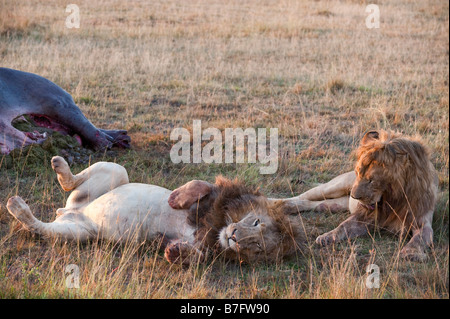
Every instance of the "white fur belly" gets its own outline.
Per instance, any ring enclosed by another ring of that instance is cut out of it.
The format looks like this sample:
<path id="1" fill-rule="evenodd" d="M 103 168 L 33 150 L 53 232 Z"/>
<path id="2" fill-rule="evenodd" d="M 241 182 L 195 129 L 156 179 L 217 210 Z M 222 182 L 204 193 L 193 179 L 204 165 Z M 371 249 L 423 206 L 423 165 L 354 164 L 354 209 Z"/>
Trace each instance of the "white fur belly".
<path id="1" fill-rule="evenodd" d="M 128 238 L 138 240 L 150 240 L 161 234 L 165 234 L 170 238 L 176 238 L 193 243 L 194 239 L 194 228 L 188 225 L 186 221 L 187 214 L 187 210 L 174 210 L 169 206 L 167 201 L 171 191 L 162 187 L 151 185 L 135 183 L 130 183 L 118 187 L 103 195 L 92 202 L 83 210 L 83 214 L 90 218 L 97 225 L 100 236 L 104 238 L 116 240 L 127 240 Z"/>

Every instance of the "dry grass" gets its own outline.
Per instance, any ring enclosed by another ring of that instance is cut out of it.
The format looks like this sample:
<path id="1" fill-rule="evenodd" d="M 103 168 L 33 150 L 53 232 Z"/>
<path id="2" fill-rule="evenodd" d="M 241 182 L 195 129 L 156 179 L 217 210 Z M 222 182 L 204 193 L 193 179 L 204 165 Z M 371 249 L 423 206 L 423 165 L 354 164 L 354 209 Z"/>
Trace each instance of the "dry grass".
<path id="1" fill-rule="evenodd" d="M 81 13 L 81 29 L 64 28 L 66 1 L 42 1 L 0 0 L 0 65 L 40 74 L 55 82 L 72 94 L 82 110 L 95 125 L 106 128 L 127 128 L 132 138 L 133 150 L 94 154 L 92 161 L 104 159 L 118 162 L 128 169 L 131 180 L 174 188 L 194 178 L 212 181 L 218 172 L 231 177 L 238 176 L 272 196 L 287 196 L 299 193 L 342 172 L 352 170 L 352 153 L 364 131 L 375 128 L 398 130 L 411 135 L 420 135 L 432 151 L 434 163 L 439 173 L 441 190 L 434 221 L 435 241 L 427 262 L 420 264 L 398 260 L 399 243 L 396 237 L 383 233 L 339 245 L 333 249 L 320 249 L 312 244 L 306 255 L 277 265 L 238 265 L 219 260 L 185 270 L 169 265 L 157 251 L 157 243 L 126 247 L 105 243 L 92 243 L 80 246 L 44 240 L 26 235 L 8 215 L 4 206 L 9 195 L 20 194 L 29 203 L 38 218 L 47 221 L 54 219 L 56 209 L 63 206 L 66 196 L 59 187 L 47 159 L 25 165 L 20 160 L 8 171 L 0 157 L 0 297 L 20 297 L 232 298 L 448 298 L 449 274 L 448 216 L 449 158 L 449 56 L 448 1 L 384 1 L 380 4 L 382 28 L 369 30 L 365 26 L 365 1 L 202 1 L 78 1 Z M 169 161 L 170 133 L 174 127 L 192 127 L 192 119 L 201 119 L 203 127 L 278 127 L 280 136 L 280 156 L 278 173 L 267 176 L 259 175 L 257 167 L 249 165 L 174 165 Z M 332 228 L 345 218 L 346 214 L 331 215 L 306 213 L 305 218 L 312 228 L 311 237 Z M 369 290 L 364 287 L 366 265 L 376 263 L 381 268 L 381 288 Z M 76 263 L 81 269 L 80 290 L 65 288 L 65 265 Z"/>

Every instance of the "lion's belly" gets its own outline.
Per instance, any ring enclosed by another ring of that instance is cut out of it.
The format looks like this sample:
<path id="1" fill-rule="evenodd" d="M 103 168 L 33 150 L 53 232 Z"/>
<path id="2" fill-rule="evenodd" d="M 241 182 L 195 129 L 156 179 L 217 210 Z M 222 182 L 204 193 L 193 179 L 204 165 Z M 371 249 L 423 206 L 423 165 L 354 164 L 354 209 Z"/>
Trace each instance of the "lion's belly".
<path id="1" fill-rule="evenodd" d="M 100 236 L 104 238 L 116 240 L 125 240 L 129 239 L 142 240 L 150 240 L 161 234 L 164 234 L 171 238 L 176 238 L 190 242 L 194 242 L 194 229 L 186 223 L 187 210 L 174 210 L 168 204 L 167 200 L 171 192 L 170 190 L 160 187 L 152 185 L 134 183 L 130 183 L 118 187 L 103 195 L 92 202 L 84 209 L 83 214 L 87 216 L 97 225 Z"/>

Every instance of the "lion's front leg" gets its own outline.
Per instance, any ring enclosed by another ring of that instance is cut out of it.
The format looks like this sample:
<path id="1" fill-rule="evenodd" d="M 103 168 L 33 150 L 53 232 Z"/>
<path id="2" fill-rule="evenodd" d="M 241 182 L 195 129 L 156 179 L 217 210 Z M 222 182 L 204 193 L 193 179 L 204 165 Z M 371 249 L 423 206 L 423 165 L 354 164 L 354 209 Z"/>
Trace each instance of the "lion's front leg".
<path id="1" fill-rule="evenodd" d="M 425 252 L 425 249 L 432 244 L 433 240 L 433 230 L 431 226 L 431 222 L 427 222 L 420 228 L 413 230 L 413 234 L 411 239 L 403 248 L 400 252 L 400 256 L 403 258 L 414 261 L 422 261 L 426 260 L 427 256 Z"/>
<path id="2" fill-rule="evenodd" d="M 172 241 L 166 246 L 165 251 L 165 257 L 170 263 L 174 263 L 181 264 L 184 266 L 189 266 L 190 264 L 194 264 L 199 262 L 203 262 L 205 258 L 205 254 L 204 254 L 198 249 L 193 245 L 186 242 L 176 241 Z"/>
<path id="3" fill-rule="evenodd" d="M 337 227 L 333 230 L 317 237 L 316 243 L 324 246 L 347 239 L 349 239 L 363 235 L 367 233 L 371 224 L 366 221 L 363 213 L 354 213 Z"/>
<path id="4" fill-rule="evenodd" d="M 59 209 L 57 213 L 60 215 L 81 208 L 107 192 L 124 184 L 129 184 L 128 175 L 124 167 L 115 163 L 105 162 L 97 162 L 76 175 L 73 175 L 66 161 L 61 156 L 54 156 L 51 161 L 52 167 L 57 174 L 58 180 L 62 188 L 66 191 L 72 191 L 67 200 L 65 209 Z"/>

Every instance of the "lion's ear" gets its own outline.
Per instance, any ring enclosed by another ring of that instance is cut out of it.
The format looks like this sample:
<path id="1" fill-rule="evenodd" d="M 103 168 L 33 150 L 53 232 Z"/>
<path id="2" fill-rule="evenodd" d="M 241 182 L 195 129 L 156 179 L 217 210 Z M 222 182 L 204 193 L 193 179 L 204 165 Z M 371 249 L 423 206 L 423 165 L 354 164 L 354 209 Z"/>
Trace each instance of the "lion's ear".
<path id="1" fill-rule="evenodd" d="M 365 134 L 361 141 L 361 145 L 366 145 L 366 144 L 375 140 L 379 140 L 380 136 L 380 132 L 375 130 L 376 131 L 369 131 L 366 133 Z"/>
<path id="2" fill-rule="evenodd" d="M 207 195 L 212 191 L 213 185 L 207 182 L 199 180 L 193 180 L 180 187 L 176 189 L 171 193 L 169 197 L 168 202 L 171 207 L 175 209 L 186 209 L 190 208 L 193 204 L 201 199 Z"/>

